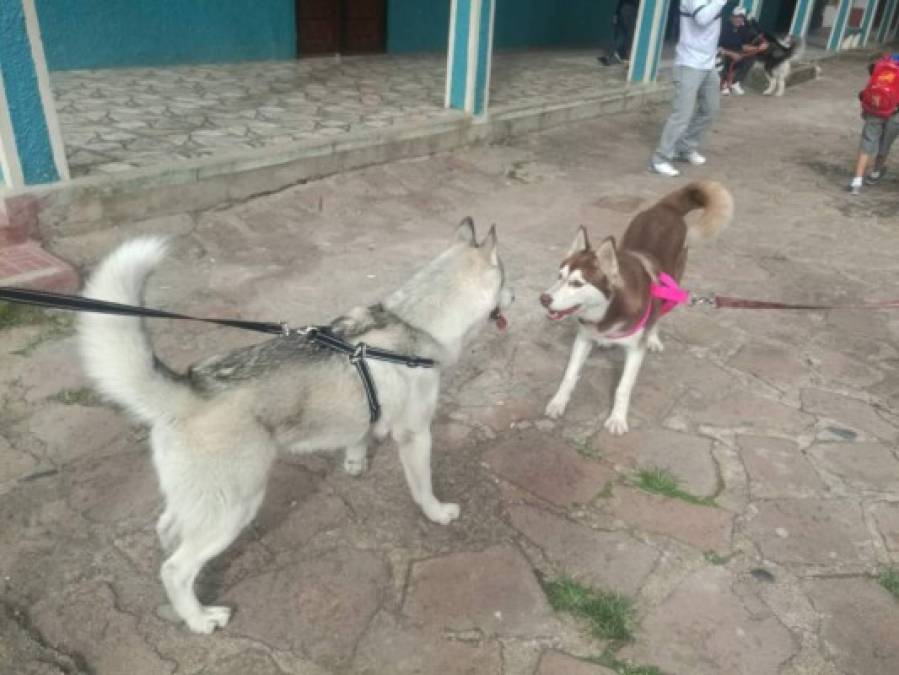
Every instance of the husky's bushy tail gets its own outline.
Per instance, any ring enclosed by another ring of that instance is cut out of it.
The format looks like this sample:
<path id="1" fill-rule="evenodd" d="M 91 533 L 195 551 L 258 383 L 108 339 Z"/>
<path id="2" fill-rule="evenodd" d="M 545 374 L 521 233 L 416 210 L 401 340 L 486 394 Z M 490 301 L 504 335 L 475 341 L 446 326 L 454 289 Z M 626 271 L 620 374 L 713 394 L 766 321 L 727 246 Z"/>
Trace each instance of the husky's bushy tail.
<path id="1" fill-rule="evenodd" d="M 184 411 L 195 399 L 189 388 L 179 381 L 155 356 L 141 318 L 88 313 L 79 315 L 78 326 L 79 346 L 84 369 L 104 396 L 121 405 L 141 420 L 150 424 L 165 418 L 173 418 L 179 410 Z M 126 304 L 142 305 L 144 285 L 148 276 L 166 253 L 165 240 L 155 237 L 145 237 L 126 242 L 104 259 L 91 276 L 84 290 L 85 297 Z"/>
<path id="2" fill-rule="evenodd" d="M 713 239 L 731 222 L 734 210 L 733 198 L 728 189 L 719 182 L 706 180 L 693 182 L 663 198 L 662 202 L 684 215 L 696 209 L 703 209 L 698 220 L 689 224 L 687 238 L 688 245 L 692 245 Z"/>
<path id="3" fill-rule="evenodd" d="M 777 44 L 786 54 L 786 60 L 793 61 L 800 61 L 805 54 L 806 42 L 804 38 L 800 36 L 790 35 L 784 36 L 773 36 L 773 39 Z"/>
<path id="4" fill-rule="evenodd" d="M 805 54 L 806 46 L 806 40 L 802 37 L 794 36 L 789 58 L 792 61 L 801 61 Z"/>

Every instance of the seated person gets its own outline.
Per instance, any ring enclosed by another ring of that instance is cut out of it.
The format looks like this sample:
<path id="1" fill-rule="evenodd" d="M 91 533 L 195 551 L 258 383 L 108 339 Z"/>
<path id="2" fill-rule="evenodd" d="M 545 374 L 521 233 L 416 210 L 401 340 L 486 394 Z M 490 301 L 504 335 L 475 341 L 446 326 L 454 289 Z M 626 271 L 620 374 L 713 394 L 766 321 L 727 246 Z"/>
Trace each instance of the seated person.
<path id="1" fill-rule="evenodd" d="M 746 9 L 737 6 L 733 11 L 729 20 L 722 29 L 719 43 L 720 51 L 724 59 L 724 68 L 722 76 L 722 94 L 727 95 L 731 93 L 741 95 L 745 94 L 741 84 L 753 66 L 756 55 L 764 51 L 768 46 L 763 35 L 755 26 L 755 22 L 748 23 Z"/>

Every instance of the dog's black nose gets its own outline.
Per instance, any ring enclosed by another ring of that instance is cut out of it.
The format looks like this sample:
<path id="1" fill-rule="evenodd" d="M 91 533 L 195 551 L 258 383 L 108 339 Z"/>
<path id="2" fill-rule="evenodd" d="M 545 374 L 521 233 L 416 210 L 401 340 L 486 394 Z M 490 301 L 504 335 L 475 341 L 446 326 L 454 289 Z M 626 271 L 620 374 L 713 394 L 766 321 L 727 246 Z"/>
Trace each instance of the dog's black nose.
<path id="1" fill-rule="evenodd" d="M 548 308 L 552 302 L 552 296 L 546 293 L 540 294 L 540 302 L 544 307 Z"/>

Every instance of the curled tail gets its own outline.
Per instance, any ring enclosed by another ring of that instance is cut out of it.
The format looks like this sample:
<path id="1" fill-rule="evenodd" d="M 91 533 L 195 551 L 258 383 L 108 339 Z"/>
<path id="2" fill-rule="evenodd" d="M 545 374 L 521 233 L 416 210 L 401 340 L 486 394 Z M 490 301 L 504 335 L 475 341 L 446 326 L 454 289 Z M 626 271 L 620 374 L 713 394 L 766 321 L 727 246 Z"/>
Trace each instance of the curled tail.
<path id="1" fill-rule="evenodd" d="M 683 215 L 697 209 L 703 209 L 699 219 L 688 224 L 687 244 L 692 245 L 713 239 L 729 224 L 733 216 L 734 207 L 732 195 L 723 184 L 714 181 L 695 181 L 667 196 L 660 202 L 677 210 Z"/>
<path id="2" fill-rule="evenodd" d="M 78 319 L 79 346 L 84 369 L 103 395 L 124 407 L 141 420 L 150 423 L 176 415 L 195 400 L 191 390 L 160 362 L 153 352 L 142 319 L 84 312 Z M 145 280 L 165 254 L 165 242 L 159 238 L 146 237 L 126 242 L 102 261 L 91 276 L 84 290 L 85 297 L 133 305 L 142 304 Z"/>

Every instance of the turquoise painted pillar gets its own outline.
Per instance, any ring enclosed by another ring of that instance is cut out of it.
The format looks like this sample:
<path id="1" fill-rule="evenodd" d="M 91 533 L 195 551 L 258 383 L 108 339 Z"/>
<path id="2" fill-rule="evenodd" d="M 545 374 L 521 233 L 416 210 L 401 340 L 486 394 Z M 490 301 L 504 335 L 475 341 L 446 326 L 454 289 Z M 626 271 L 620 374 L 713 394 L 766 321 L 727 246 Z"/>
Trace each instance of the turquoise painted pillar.
<path id="1" fill-rule="evenodd" d="M 470 115 L 483 115 L 488 106 L 493 44 L 493 30 L 495 10 L 495 0 L 452 0 L 450 18 L 447 64 L 447 76 L 445 102 L 446 107 L 462 110 Z"/>
<path id="2" fill-rule="evenodd" d="M 0 167 L 5 184 L 9 187 L 18 188 L 28 185 L 54 182 L 69 177 L 63 144 L 55 111 L 34 0 L 0 0 Z"/>
<path id="3" fill-rule="evenodd" d="M 760 16 L 763 0 L 743 0 L 741 4 L 746 10 L 748 15 L 756 19 Z"/>
<path id="4" fill-rule="evenodd" d="M 640 3 L 631 51 L 631 59 L 628 71 L 628 81 L 644 83 L 654 81 L 656 77 L 661 54 L 670 1 L 666 0 L 644 0 Z"/>
<path id="5" fill-rule="evenodd" d="M 876 37 L 876 41 L 881 44 L 886 42 L 890 34 L 890 30 L 896 15 L 897 7 L 899 7 L 899 0 L 887 0 L 887 4 L 881 18 L 881 23 L 878 29 Z"/>
<path id="6" fill-rule="evenodd" d="M 840 51 L 843 40 L 848 26 L 853 0 L 839 0 L 835 19 L 827 43 L 827 51 Z"/>
<path id="7" fill-rule="evenodd" d="M 865 9 L 861 25 L 861 37 L 859 45 L 860 47 L 864 47 L 868 42 L 873 25 L 874 18 L 881 0 L 868 0 Z"/>
<path id="8" fill-rule="evenodd" d="M 814 5 L 814 0 L 797 0 L 790 28 L 790 34 L 794 36 L 804 38 L 807 34 L 808 28 Z"/>

